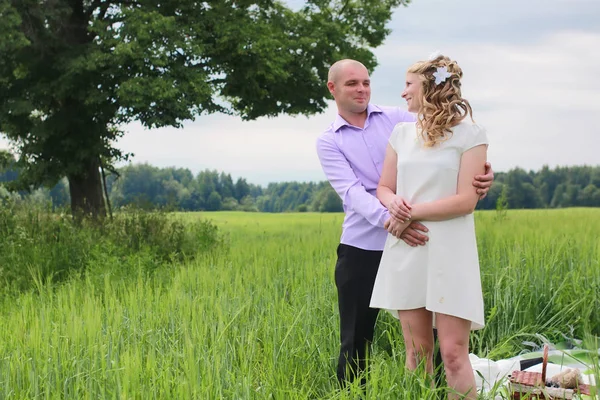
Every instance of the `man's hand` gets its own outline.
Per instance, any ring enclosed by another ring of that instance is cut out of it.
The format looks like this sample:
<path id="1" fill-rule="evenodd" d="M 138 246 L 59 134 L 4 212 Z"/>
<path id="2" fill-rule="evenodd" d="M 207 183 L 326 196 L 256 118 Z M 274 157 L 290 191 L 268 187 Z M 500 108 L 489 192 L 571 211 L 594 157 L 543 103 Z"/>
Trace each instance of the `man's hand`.
<path id="1" fill-rule="evenodd" d="M 402 234 L 398 237 L 410 246 L 415 247 L 421 245 L 425 245 L 429 238 L 425 233 L 429 231 L 425 226 L 418 222 L 414 221 L 402 232 Z"/>
<path id="2" fill-rule="evenodd" d="M 494 174 L 490 163 L 486 161 L 485 168 L 485 175 L 476 175 L 474 179 L 473 186 L 477 187 L 477 194 L 479 194 L 481 199 L 485 198 L 489 190 L 493 183 L 494 178 Z"/>
<path id="3" fill-rule="evenodd" d="M 409 203 L 404 200 L 401 196 L 396 195 L 393 199 L 388 205 L 388 209 L 392 217 L 402 223 L 406 221 L 410 220 L 411 216 L 410 211 L 411 207 Z"/>

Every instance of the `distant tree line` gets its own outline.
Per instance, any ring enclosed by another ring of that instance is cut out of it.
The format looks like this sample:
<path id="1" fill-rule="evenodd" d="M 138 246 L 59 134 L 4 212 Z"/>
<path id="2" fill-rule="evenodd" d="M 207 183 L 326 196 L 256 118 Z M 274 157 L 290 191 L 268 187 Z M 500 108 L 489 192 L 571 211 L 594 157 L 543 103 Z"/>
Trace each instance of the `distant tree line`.
<path id="1" fill-rule="evenodd" d="M 213 170 L 202 171 L 195 175 L 189 169 L 179 168 L 160 168 L 145 164 L 136 164 L 117 169 L 119 175 L 109 174 L 106 178 L 106 186 L 113 209 L 117 209 L 124 206 L 132 206 L 144 209 L 159 209 L 189 211 L 211 211 L 230 210 L 272 212 L 312 211 L 321 212 L 338 212 L 343 210 L 340 199 L 327 182 L 313 183 L 286 182 L 282 183 L 271 183 L 265 187 L 249 183 L 243 178 L 233 179 L 230 174 Z M 68 183 L 64 178 L 51 188 L 33 188 L 28 192 L 12 192 L 10 182 L 17 178 L 19 172 L 8 163 L 5 168 L 0 167 L 0 198 L 10 196 L 40 203 L 51 203 L 53 207 L 64 207 L 70 203 Z"/>
<path id="2" fill-rule="evenodd" d="M 289 182 L 271 183 L 264 187 L 249 183 L 243 178 L 232 179 L 230 174 L 213 170 L 202 171 L 195 175 L 187 168 L 160 168 L 145 164 L 136 164 L 117 169 L 119 176 L 112 174 L 107 175 L 106 185 L 113 208 L 117 209 L 124 206 L 133 206 L 145 209 L 159 209 L 189 211 L 209 211 L 230 210 L 272 212 L 342 212 L 342 202 L 328 182 Z M 486 198 L 479 202 L 478 209 L 495 209 L 499 204 L 512 209 L 529 208 L 600 207 L 600 166 L 559 167 L 551 169 L 546 166 L 539 171 L 526 171 L 517 167 L 505 173 L 496 172 L 495 182 Z M 18 175 L 18 171 L 12 168 L 10 162 L 5 162 L 5 167 L 0 169 L 0 197 L 12 196 L 19 199 L 50 203 L 55 207 L 67 206 L 70 200 L 67 180 L 62 180 L 52 188 L 35 188 L 28 192 L 10 192 L 10 184 Z"/>
<path id="3" fill-rule="evenodd" d="M 496 207 L 499 199 L 506 201 L 508 208 L 517 209 L 577 207 L 600 207 L 600 166 L 585 166 L 557 167 L 551 170 L 547 165 L 538 171 L 526 171 L 520 168 L 514 168 L 505 173 L 501 172 L 495 174 L 495 181 L 487 197 L 478 203 L 478 209 L 492 209 Z"/>

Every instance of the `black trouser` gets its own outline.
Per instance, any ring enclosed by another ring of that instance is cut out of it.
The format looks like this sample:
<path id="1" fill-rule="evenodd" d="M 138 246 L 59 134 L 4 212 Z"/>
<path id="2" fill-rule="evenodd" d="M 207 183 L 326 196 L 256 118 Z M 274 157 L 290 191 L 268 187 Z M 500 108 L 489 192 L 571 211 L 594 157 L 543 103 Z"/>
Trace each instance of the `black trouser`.
<path id="1" fill-rule="evenodd" d="M 382 255 L 382 251 L 365 250 L 340 243 L 337 250 L 337 261 L 335 271 L 335 281 L 338 293 L 338 303 L 340 318 L 340 336 L 341 346 L 337 369 L 337 379 L 343 387 L 347 381 L 351 381 L 366 368 L 365 360 L 368 349 L 373 339 L 375 324 L 380 309 L 369 308 L 372 291 Z M 434 367 L 436 371 L 436 381 L 440 380 L 438 365 L 442 363 L 440 353 L 436 352 L 434 356 Z M 434 341 L 437 341 L 437 333 L 434 328 Z M 363 377 L 360 383 L 365 384 L 367 380 Z"/>
<path id="2" fill-rule="evenodd" d="M 337 378 L 343 386 L 346 381 L 351 381 L 361 372 L 365 370 L 365 359 L 368 348 L 373 339 L 375 324 L 379 310 L 369 307 L 371 296 L 381 257 L 383 251 L 370 251 L 343 244 L 339 244 L 337 252 L 338 257 L 335 270 L 335 281 L 338 293 L 338 302 L 340 318 L 340 336 L 341 346 L 337 369 Z M 362 383 L 366 381 L 363 376 Z"/>

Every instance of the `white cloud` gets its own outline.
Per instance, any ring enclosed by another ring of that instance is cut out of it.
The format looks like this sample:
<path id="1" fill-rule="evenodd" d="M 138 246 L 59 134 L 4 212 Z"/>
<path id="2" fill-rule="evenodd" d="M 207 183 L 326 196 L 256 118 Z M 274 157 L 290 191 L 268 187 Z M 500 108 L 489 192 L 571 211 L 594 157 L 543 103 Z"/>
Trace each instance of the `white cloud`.
<path id="1" fill-rule="evenodd" d="M 160 166 L 174 166 L 190 168 L 194 173 L 204 169 L 214 169 L 230 173 L 235 177 L 243 177 L 252 182 L 264 184 L 272 181 L 293 180 L 324 180 L 315 151 L 315 142 L 317 137 L 328 125 L 335 115 L 331 107 L 329 112 L 308 118 L 284 116 L 273 119 L 262 118 L 256 121 L 242 122 L 239 118 L 222 115 L 215 115 L 201 118 L 182 129 L 167 128 L 147 130 L 136 123 L 125 128 L 130 132 L 119 142 L 119 147 L 126 151 L 135 153 L 134 160 Z"/>
<path id="2" fill-rule="evenodd" d="M 497 170 L 507 170 L 516 166 L 528 169 L 538 169 L 545 164 L 552 166 L 563 165 L 600 164 L 600 128 L 593 117 L 600 112 L 600 103 L 597 99 L 600 92 L 600 79 L 596 78 L 595 66 L 600 65 L 600 53 L 594 50 L 600 47 L 600 33 L 573 31 L 555 32 L 542 38 L 538 42 L 519 45 L 447 43 L 443 47 L 443 52 L 459 62 L 465 74 L 463 81 L 464 95 L 472 104 L 476 121 L 488 129 L 490 140 L 489 158 Z M 399 65 L 404 72 L 412 62 L 426 57 L 429 50 L 440 47 L 438 43 L 422 43 L 407 45 L 398 42 L 389 44 L 378 52 L 381 65 Z M 373 80 L 383 78 L 380 70 L 373 74 Z M 398 98 L 396 94 L 385 99 L 396 103 Z"/>

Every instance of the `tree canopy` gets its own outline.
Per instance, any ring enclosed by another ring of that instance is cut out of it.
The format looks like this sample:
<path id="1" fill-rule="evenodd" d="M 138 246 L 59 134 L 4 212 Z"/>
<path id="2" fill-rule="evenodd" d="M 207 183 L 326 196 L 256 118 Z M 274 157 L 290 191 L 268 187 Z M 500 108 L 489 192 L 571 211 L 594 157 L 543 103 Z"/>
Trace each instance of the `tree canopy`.
<path id="1" fill-rule="evenodd" d="M 23 186 L 42 183 L 50 186 L 66 175 L 69 183 L 72 209 L 95 215 L 105 213 L 99 166 L 112 169 L 113 162 L 129 157 L 114 146 L 124 124 L 136 120 L 148 127 L 181 126 L 182 122 L 206 113 L 223 112 L 248 120 L 281 114 L 312 114 L 325 110 L 327 94 L 325 84 L 328 67 L 339 58 L 355 58 L 372 69 L 377 62 L 370 49 L 380 45 L 390 31 L 385 27 L 395 6 L 407 4 L 408 0 L 309 0 L 299 10 L 293 10 L 278 0 L 216 0 L 199 2 L 191 0 L 0 0 L 0 131 L 17 145 Z"/>

